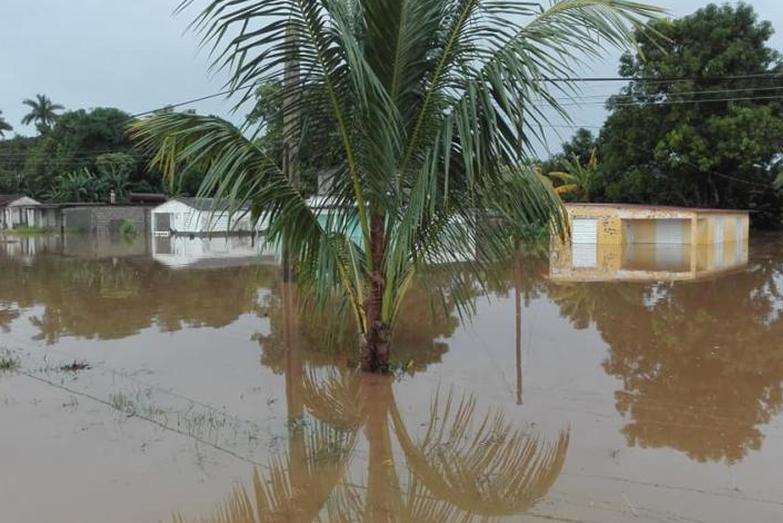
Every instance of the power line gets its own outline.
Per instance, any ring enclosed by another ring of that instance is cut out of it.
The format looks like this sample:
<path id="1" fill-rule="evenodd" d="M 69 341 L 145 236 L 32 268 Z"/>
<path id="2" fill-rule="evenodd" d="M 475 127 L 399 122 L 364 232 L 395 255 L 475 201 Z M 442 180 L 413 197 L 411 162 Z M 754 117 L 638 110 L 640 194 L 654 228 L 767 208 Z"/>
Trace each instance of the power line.
<path id="1" fill-rule="evenodd" d="M 700 172 L 703 172 L 741 183 L 758 186 L 763 188 L 777 190 L 774 185 L 736 177 L 720 172 L 708 169 L 705 169 L 693 163 L 686 160 L 678 159 L 681 162 L 695 169 Z M 648 152 L 644 148 L 633 142 L 622 137 L 618 137 L 619 140 L 639 151 Z M 574 129 L 584 128 L 601 129 L 601 127 L 592 125 L 590 126 L 584 125 L 580 126 L 574 125 L 560 125 L 558 126 L 547 126 L 550 127 L 573 128 Z"/>
<path id="2" fill-rule="evenodd" d="M 783 80 L 783 73 L 777 72 L 762 73 L 739 75 L 705 76 L 698 77 L 694 76 L 654 77 L 552 77 L 532 80 L 534 81 L 552 83 L 603 82 L 630 82 L 634 81 L 652 83 L 664 83 L 688 81 L 714 81 L 737 80 L 749 79 L 764 80 Z"/>
<path id="3" fill-rule="evenodd" d="M 677 77 L 554 77 L 534 79 L 533 82 L 558 83 L 574 83 L 583 82 L 587 83 L 604 82 L 632 82 L 663 83 L 687 81 L 717 81 L 746 79 L 777 80 L 783 81 L 783 74 L 774 72 L 742 75 L 730 75 L 706 77 L 689 77 L 685 76 Z M 221 96 L 232 94 L 238 90 L 232 88 L 215 93 L 184 101 L 166 105 L 150 110 L 132 114 L 131 119 L 156 113 L 163 110 L 189 105 Z"/>
<path id="4" fill-rule="evenodd" d="M 778 100 L 783 99 L 783 95 L 771 95 L 769 96 L 744 96 L 681 100 L 674 99 L 662 100 L 626 102 L 613 103 L 612 107 L 619 107 L 636 106 L 640 107 L 655 106 L 725 102 L 771 100 Z M 76 162 L 81 159 L 90 159 L 96 156 L 118 152 L 140 157 L 150 157 L 131 149 L 106 149 L 86 152 L 76 153 L 68 159 L 56 160 L 52 161 L 72 161 Z M 609 100 L 597 102 L 592 101 L 584 102 L 578 101 L 588 98 L 571 97 L 559 99 L 565 101 L 559 104 L 563 106 L 574 106 L 605 105 Z M 161 109 L 179 107 L 219 96 L 233 91 L 221 91 L 221 92 L 166 106 Z M 23 158 L 29 156 L 28 153 L 17 152 L 0 153 L 0 158 Z M 716 93 L 729 90 L 718 90 L 714 91 L 694 91 L 685 93 L 679 95 L 703 93 Z M 153 114 L 161 110 L 155 109 L 141 113 L 137 113 L 129 118 L 134 118 L 140 115 Z M 761 88 L 758 90 L 783 89 L 783 87 L 773 87 L 771 88 Z M 614 97 L 630 97 L 630 95 L 617 95 Z"/>
<path id="5" fill-rule="evenodd" d="M 558 99 L 568 100 L 572 99 L 576 100 L 601 99 L 607 100 L 610 98 L 618 99 L 627 98 L 631 99 L 640 98 L 652 98 L 665 96 L 670 97 L 676 97 L 728 93 L 740 93 L 746 91 L 770 91 L 783 90 L 783 85 L 772 87 L 755 87 L 727 89 L 709 90 L 704 90 L 677 92 L 666 92 L 646 94 L 627 94 L 605 93 L 586 95 L 579 94 L 571 97 L 564 97 Z"/>
<path id="6" fill-rule="evenodd" d="M 196 103 L 236 92 L 236 89 L 228 89 L 226 90 L 185 101 L 167 105 L 154 109 L 130 115 L 130 118 L 138 118 L 142 116 L 151 115 L 162 111 Z"/>
<path id="7" fill-rule="evenodd" d="M 783 95 L 775 95 L 771 96 L 760 96 L 734 97 L 699 99 L 689 100 L 672 100 L 650 101 L 626 102 L 612 103 L 611 107 L 631 107 L 635 106 L 639 107 L 658 106 L 689 104 L 710 103 L 723 102 L 751 101 L 770 100 L 778 100 L 783 99 Z M 604 102 L 589 102 L 581 103 L 577 101 L 570 103 L 560 103 L 561 106 L 587 106 L 604 105 L 610 101 Z"/>

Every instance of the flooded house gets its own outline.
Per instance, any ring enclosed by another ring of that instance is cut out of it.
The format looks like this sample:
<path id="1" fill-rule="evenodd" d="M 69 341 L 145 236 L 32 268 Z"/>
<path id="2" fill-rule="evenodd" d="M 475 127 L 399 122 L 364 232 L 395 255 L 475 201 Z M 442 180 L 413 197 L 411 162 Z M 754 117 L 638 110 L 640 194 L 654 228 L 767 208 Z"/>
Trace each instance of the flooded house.
<path id="1" fill-rule="evenodd" d="M 749 211 L 626 204 L 575 203 L 566 205 L 571 231 L 570 241 L 563 244 L 553 243 L 550 273 L 551 278 L 565 281 L 646 280 L 690 280 L 712 275 L 744 266 L 748 261 Z"/>
<path id="2" fill-rule="evenodd" d="M 58 209 L 55 205 L 43 204 L 34 199 L 27 196 L 17 194 L 11 195 L 0 195 L 0 229 L 32 228 L 53 229 L 59 227 L 60 221 Z"/>
<path id="3" fill-rule="evenodd" d="M 177 197 L 152 209 L 152 235 L 162 236 L 173 234 L 197 235 L 228 234 L 249 234 L 261 231 L 265 229 L 263 222 L 255 223 L 251 216 L 250 206 L 233 208 L 229 201 L 210 198 L 199 198 Z"/>

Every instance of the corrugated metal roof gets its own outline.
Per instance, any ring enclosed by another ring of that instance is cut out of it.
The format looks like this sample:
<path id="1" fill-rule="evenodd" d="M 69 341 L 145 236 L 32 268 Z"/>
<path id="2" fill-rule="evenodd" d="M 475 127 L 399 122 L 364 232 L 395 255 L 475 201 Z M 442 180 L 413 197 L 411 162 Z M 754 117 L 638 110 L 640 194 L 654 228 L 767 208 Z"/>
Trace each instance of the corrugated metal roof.
<path id="1" fill-rule="evenodd" d="M 233 209 L 236 210 L 249 210 L 249 205 L 244 205 L 238 208 L 231 204 L 230 200 L 223 199 L 209 198 L 177 197 L 174 199 L 194 209 L 201 211 L 220 211 Z"/>
<path id="2" fill-rule="evenodd" d="M 24 195 L 18 194 L 0 194 L 0 207 L 4 207 L 13 202 L 19 199 L 24 197 Z"/>

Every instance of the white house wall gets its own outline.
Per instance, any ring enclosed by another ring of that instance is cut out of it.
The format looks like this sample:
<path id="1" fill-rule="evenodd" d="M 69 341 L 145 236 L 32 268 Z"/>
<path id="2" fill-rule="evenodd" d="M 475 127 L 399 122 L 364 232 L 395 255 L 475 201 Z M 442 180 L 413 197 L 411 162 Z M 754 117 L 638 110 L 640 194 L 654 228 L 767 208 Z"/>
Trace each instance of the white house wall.
<path id="1" fill-rule="evenodd" d="M 189 234 L 197 234 L 239 232 L 251 232 L 253 229 L 249 212 L 243 214 L 236 212 L 232 214 L 226 211 L 201 211 L 191 207 L 177 200 L 172 200 L 155 208 L 152 213 L 154 218 L 150 221 L 154 228 L 156 214 L 170 214 L 170 228 L 174 233 Z M 263 221 L 255 229 L 259 231 L 263 229 Z"/>

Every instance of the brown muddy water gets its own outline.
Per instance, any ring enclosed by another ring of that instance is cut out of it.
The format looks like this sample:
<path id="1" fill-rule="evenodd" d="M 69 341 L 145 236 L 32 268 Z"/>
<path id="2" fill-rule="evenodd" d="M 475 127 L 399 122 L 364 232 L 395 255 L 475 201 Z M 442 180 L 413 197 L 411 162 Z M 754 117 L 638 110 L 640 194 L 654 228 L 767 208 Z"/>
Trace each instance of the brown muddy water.
<path id="1" fill-rule="evenodd" d="M 633 282 L 627 272 L 590 270 L 580 282 L 581 266 L 553 274 L 546 259 L 527 257 L 500 271 L 490 287 L 473 286 L 475 316 L 463 320 L 450 299 L 434 315 L 425 291 L 413 289 L 394 346 L 401 369 L 394 378 L 363 376 L 349 369 L 354 356 L 329 343 L 331 330 L 311 313 L 296 315 L 296 290 L 281 283 L 274 256 L 243 240 L 159 239 L 128 244 L 77 238 L 0 239 L 0 345 L 18 368 L 0 373 L 0 523 L 415 521 L 576 521 L 783 522 L 783 238 L 756 238 L 734 264 L 706 274 L 666 278 L 667 268 L 633 257 Z M 439 270 L 430 284 L 447 290 L 463 273 L 456 267 Z"/>

